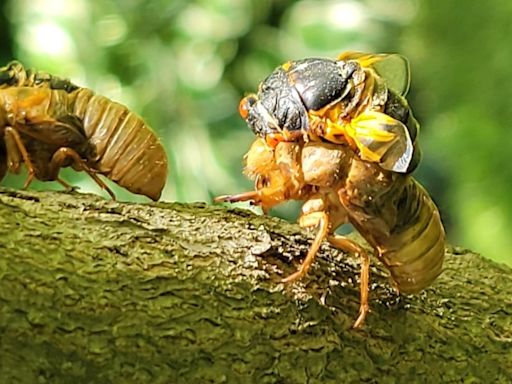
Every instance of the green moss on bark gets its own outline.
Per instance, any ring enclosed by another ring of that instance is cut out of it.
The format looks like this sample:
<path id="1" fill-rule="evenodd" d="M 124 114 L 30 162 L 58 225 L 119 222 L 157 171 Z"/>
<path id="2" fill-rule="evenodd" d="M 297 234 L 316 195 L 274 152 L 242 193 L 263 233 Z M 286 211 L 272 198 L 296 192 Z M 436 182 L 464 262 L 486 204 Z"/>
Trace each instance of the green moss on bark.
<path id="1" fill-rule="evenodd" d="M 371 311 L 363 330 L 351 330 L 359 306 L 358 261 L 324 244 L 313 270 L 303 281 L 285 287 L 278 279 L 294 271 L 309 246 L 312 237 L 290 223 L 241 210 L 197 204 L 164 203 L 143 205 L 107 201 L 93 195 L 4 190 L 0 190 L 0 379 L 7 383 L 131 383 L 252 382 L 256 383 L 425 382 L 507 382 L 512 379 L 512 270 L 465 250 L 448 248 L 444 274 L 431 287 L 415 297 L 398 297 L 388 286 L 384 270 L 374 264 L 372 272 Z"/>

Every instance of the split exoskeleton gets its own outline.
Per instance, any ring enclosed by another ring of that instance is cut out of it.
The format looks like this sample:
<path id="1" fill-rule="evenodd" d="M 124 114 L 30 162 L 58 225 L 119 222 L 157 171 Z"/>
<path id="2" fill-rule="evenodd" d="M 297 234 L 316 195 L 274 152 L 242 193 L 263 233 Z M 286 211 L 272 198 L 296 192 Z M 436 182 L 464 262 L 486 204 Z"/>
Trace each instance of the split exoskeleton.
<path id="1" fill-rule="evenodd" d="M 427 193 L 410 175 L 419 163 L 420 155 L 417 141 L 418 126 L 405 99 L 409 83 L 409 71 L 407 61 L 399 55 L 371 55 L 356 53 L 344 53 L 337 60 L 309 59 L 286 63 L 277 69 L 260 85 L 258 94 L 249 95 L 240 102 L 240 113 L 258 136 L 246 156 L 245 173 L 255 181 L 255 190 L 241 194 L 221 196 L 216 201 L 250 201 L 266 210 L 286 200 L 299 200 L 304 202 L 299 222 L 300 226 L 317 228 L 316 237 L 299 270 L 282 281 L 289 282 L 303 277 L 311 266 L 322 241 L 326 239 L 334 246 L 347 252 L 355 253 L 361 257 L 361 293 L 360 312 L 354 326 L 361 327 L 368 311 L 369 257 L 361 245 L 334 232 L 342 224 L 351 223 L 373 248 L 377 257 L 388 269 L 395 286 L 401 293 L 417 293 L 432 283 L 441 272 L 444 256 L 445 233 L 437 208 Z"/>
<path id="2" fill-rule="evenodd" d="M 144 195 L 154 200 L 159 199 L 167 177 L 167 157 L 162 145 L 154 133 L 141 118 L 122 105 L 96 94 L 89 89 L 76 86 L 69 81 L 41 72 L 26 70 L 19 62 L 12 62 L 0 69 L 0 181 L 7 171 L 18 173 L 23 163 L 29 171 L 25 186 L 26 188 L 34 178 L 45 181 L 57 180 L 67 188 L 71 187 L 58 176 L 60 168 L 69 166 L 86 172 L 114 198 L 113 192 L 97 175 L 102 174 L 131 192 Z"/>

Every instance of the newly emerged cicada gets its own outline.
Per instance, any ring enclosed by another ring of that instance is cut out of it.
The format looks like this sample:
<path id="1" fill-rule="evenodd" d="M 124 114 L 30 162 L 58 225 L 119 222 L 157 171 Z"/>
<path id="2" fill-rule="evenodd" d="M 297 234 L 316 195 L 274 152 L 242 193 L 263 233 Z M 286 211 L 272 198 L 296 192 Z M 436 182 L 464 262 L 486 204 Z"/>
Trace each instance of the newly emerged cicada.
<path id="1" fill-rule="evenodd" d="M 374 55 L 347 53 L 340 56 L 338 60 L 308 59 L 287 63 L 279 68 L 260 85 L 258 94 L 245 97 L 240 104 L 240 113 L 258 137 L 245 157 L 245 173 L 255 181 L 255 191 L 217 197 L 217 201 L 250 201 L 266 210 L 286 200 L 298 200 L 304 202 L 299 223 L 302 227 L 314 227 L 318 229 L 315 239 L 299 270 L 282 281 L 289 282 L 303 277 L 311 266 L 322 241 L 326 239 L 333 245 L 342 250 L 355 253 L 361 257 L 361 298 L 359 315 L 354 326 L 361 327 L 368 311 L 369 257 L 359 244 L 334 232 L 341 224 L 350 223 L 367 241 L 373 248 L 377 257 L 389 270 L 393 284 L 399 292 L 408 294 L 417 293 L 432 283 L 441 272 L 444 256 L 445 232 L 437 208 L 428 194 L 410 175 L 419 163 L 419 149 L 416 144 L 418 126 L 403 95 L 407 92 L 409 84 L 409 68 L 406 60 L 399 55 Z"/>
<path id="2" fill-rule="evenodd" d="M 23 163 L 29 172 L 25 187 L 35 178 L 44 181 L 56 180 L 68 188 L 68 184 L 58 177 L 60 168 L 69 166 L 87 172 L 97 184 L 115 198 L 113 192 L 97 175 L 102 174 L 131 192 L 144 195 L 154 200 L 159 199 L 167 177 L 167 156 L 158 138 L 145 122 L 126 107 L 88 89 L 77 86 L 67 80 L 41 72 L 26 70 L 19 62 L 12 62 L 0 69 L 0 181 L 7 171 L 18 173 Z"/>
<path id="3" fill-rule="evenodd" d="M 420 161 L 420 152 L 415 143 L 419 128 L 404 97 L 408 92 L 410 81 L 409 61 L 397 54 L 381 54 L 375 55 L 353 52 L 345 52 L 336 59 L 311 58 L 288 62 L 280 66 L 260 84 L 257 94 L 250 94 L 241 100 L 239 108 L 240 113 L 254 132 L 267 140 L 271 146 L 280 141 L 292 141 L 303 135 L 307 141 L 321 139 L 335 143 L 348 143 L 363 160 L 377 162 L 384 169 L 405 173 L 412 172 Z"/>

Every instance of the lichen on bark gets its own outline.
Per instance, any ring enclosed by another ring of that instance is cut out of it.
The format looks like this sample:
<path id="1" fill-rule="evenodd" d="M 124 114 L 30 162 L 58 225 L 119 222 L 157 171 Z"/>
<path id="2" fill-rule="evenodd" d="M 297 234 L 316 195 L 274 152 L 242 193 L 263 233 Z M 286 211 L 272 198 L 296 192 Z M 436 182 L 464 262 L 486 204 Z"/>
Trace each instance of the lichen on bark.
<path id="1" fill-rule="evenodd" d="M 8 383 L 148 383 L 237 382 L 276 383 L 405 382 L 512 382 L 512 270 L 466 250 L 448 247 L 444 272 L 433 285 L 418 296 L 398 297 L 388 284 L 385 271 L 374 261 L 372 268 L 371 310 L 363 330 L 351 330 L 359 305 L 358 260 L 324 244 L 317 260 L 307 277 L 295 284 L 283 285 L 278 280 L 295 270 L 313 238 L 294 224 L 242 210 L 197 203 L 130 204 L 105 200 L 90 194 L 0 190 L 0 381 Z"/>

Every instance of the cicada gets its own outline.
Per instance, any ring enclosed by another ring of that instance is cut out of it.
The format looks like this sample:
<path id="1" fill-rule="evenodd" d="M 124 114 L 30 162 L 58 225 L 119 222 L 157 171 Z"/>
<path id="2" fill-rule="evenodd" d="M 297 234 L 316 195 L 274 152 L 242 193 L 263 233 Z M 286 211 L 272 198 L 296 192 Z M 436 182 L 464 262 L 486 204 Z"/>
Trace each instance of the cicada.
<path id="1" fill-rule="evenodd" d="M 260 84 L 256 94 L 250 94 L 240 101 L 239 112 L 254 132 L 267 140 L 270 146 L 280 141 L 293 141 L 302 136 L 307 140 L 324 140 L 335 143 L 348 143 L 357 153 L 361 159 L 377 163 L 385 169 L 403 173 L 412 172 L 420 161 L 420 152 L 415 143 L 419 127 L 405 99 L 410 83 L 410 69 L 407 59 L 397 54 L 367 54 L 355 52 L 345 52 L 336 59 L 312 58 L 287 62 L 280 66 Z"/>
<path id="2" fill-rule="evenodd" d="M 45 181 L 57 180 L 66 187 L 71 187 L 58 176 L 60 168 L 70 166 L 77 170 L 87 172 L 97 184 L 115 198 L 113 192 L 97 175 L 103 175 L 131 192 L 144 195 L 158 201 L 167 178 L 167 157 L 164 149 L 156 135 L 144 121 L 125 106 L 95 93 L 89 89 L 77 86 L 67 80 L 41 72 L 26 70 L 19 62 L 12 62 L 0 69 L 0 181 L 7 171 L 18 173 L 23 163 L 28 169 L 28 177 L 24 186 L 28 186 L 34 178 Z"/>
<path id="3" fill-rule="evenodd" d="M 369 309 L 368 299 L 370 258 L 364 248 L 353 240 L 335 233 L 339 226 L 349 222 L 370 244 L 379 260 L 388 268 L 393 285 L 399 292 L 407 294 L 417 293 L 431 284 L 441 272 L 444 258 L 445 232 L 437 207 L 423 187 L 409 175 L 419 163 L 419 149 L 417 145 L 418 125 L 404 97 L 409 85 L 409 70 L 405 60 L 400 56 L 354 54 L 342 54 L 338 60 L 309 59 L 288 63 L 280 67 L 260 85 L 258 94 L 245 97 L 240 104 L 241 115 L 258 136 L 245 157 L 245 174 L 255 181 L 255 191 L 217 197 L 217 201 L 250 201 L 268 211 L 271 207 L 288 200 L 298 200 L 303 202 L 299 224 L 303 227 L 317 228 L 317 233 L 309 251 L 297 272 L 283 279 L 283 283 L 294 281 L 306 275 L 315 258 L 322 241 L 326 239 L 337 248 L 359 255 L 361 259 L 360 292 L 360 311 L 353 327 L 361 327 Z M 402 62 L 401 70 L 395 76 L 382 77 L 386 72 L 384 63 L 392 68 Z"/>

